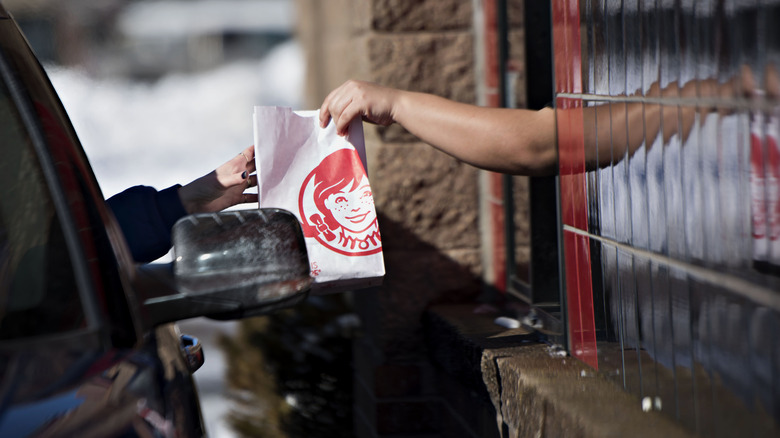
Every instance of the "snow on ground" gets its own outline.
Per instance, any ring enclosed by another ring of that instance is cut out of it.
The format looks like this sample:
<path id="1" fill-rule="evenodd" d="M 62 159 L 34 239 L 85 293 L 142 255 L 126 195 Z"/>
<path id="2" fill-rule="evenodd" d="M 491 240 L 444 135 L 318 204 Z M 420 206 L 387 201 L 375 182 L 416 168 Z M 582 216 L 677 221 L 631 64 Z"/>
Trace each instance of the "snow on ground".
<path id="1" fill-rule="evenodd" d="M 151 85 L 118 79 L 94 80 L 77 71 L 48 67 L 48 73 L 68 113 L 90 161 L 105 198 L 134 185 L 148 185 L 161 189 L 176 183 L 183 184 L 208 172 L 253 143 L 252 113 L 254 105 L 276 105 L 300 109 L 304 68 L 301 50 L 297 43 L 291 42 L 280 46 L 261 61 L 233 63 L 211 71 L 189 75 L 170 75 Z M 202 343 L 206 360 L 204 365 L 195 375 L 207 431 L 212 438 L 226 438 L 234 436 L 225 420 L 230 405 L 225 396 L 224 357 L 214 341 L 218 331 L 231 333 L 236 325 L 203 319 L 180 322 L 181 331 L 197 336 Z"/>
<path id="2" fill-rule="evenodd" d="M 152 84 L 117 79 L 95 80 L 77 71 L 49 68 L 51 79 L 68 113 L 93 167 L 104 195 L 108 197 L 133 185 L 144 184 L 161 189 L 176 183 L 184 184 L 208 172 L 253 143 L 252 117 L 254 105 L 276 105 L 300 109 L 303 68 L 302 54 L 298 43 L 290 42 L 280 46 L 262 60 L 233 63 L 211 71 L 188 75 L 169 75 Z"/>

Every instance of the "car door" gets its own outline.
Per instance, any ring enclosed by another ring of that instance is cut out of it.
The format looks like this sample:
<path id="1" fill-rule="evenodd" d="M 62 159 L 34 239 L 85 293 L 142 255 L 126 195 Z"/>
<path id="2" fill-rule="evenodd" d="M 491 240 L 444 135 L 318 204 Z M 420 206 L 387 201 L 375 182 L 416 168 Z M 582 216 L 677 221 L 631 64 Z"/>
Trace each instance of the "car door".
<path id="1" fill-rule="evenodd" d="M 180 347 L 179 335 L 170 323 L 143 333 L 130 282 L 134 267 L 119 229 L 106 207 L 89 164 L 52 86 L 15 24 L 0 5 L 0 201 L 0 436 L 198 436 L 204 434 L 194 386 Z"/>

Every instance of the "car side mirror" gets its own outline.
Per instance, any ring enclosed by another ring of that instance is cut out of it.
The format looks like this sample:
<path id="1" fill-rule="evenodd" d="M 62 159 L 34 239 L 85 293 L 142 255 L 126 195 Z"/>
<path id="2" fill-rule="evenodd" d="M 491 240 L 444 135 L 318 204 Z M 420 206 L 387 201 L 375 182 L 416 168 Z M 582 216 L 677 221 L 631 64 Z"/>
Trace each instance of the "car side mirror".
<path id="1" fill-rule="evenodd" d="M 138 267 L 136 292 L 140 294 L 141 315 L 148 327 L 194 317 L 205 316 L 217 319 L 234 319 L 263 314 L 298 303 L 305 298 L 312 283 L 304 238 L 299 222 L 292 213 L 279 209 L 257 209 L 192 215 L 182 218 L 174 225 L 172 233 L 174 260 L 171 264 L 143 265 Z"/>

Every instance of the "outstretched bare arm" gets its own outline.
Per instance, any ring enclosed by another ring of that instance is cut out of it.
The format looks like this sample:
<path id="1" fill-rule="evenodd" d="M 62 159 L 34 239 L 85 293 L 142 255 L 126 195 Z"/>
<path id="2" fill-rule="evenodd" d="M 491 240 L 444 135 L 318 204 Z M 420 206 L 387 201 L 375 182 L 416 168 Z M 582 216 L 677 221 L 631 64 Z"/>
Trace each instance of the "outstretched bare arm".
<path id="1" fill-rule="evenodd" d="M 548 108 L 538 111 L 481 107 L 460 103 L 430 94 L 399 90 L 359 81 L 349 81 L 329 94 L 321 106 L 320 121 L 324 127 L 332 117 L 340 134 L 344 134 L 351 120 L 359 116 L 365 121 L 385 126 L 396 122 L 423 141 L 452 156 L 480 168 L 514 174 L 538 175 L 554 173 L 556 166 L 554 111 Z"/>
<path id="2" fill-rule="evenodd" d="M 430 94 L 394 89 L 367 82 L 350 80 L 334 90 L 326 97 L 320 109 L 320 123 L 324 128 L 332 118 L 339 133 L 344 135 L 351 120 L 360 116 L 364 121 L 386 126 L 396 122 L 428 144 L 456 158 L 480 168 L 506 173 L 535 176 L 555 174 L 557 169 L 556 130 L 555 111 L 549 108 L 538 110 L 492 108 L 460 103 Z M 584 126 L 597 129 L 586 129 L 583 135 L 587 168 L 607 165 L 632 153 L 644 143 L 650 144 L 661 133 L 665 141 L 676 134 L 685 139 L 692 128 L 696 112 L 711 110 L 694 106 L 668 106 L 628 99 L 621 102 L 582 108 Z M 704 96 L 735 95 L 732 83 L 720 84 L 715 81 L 692 81 L 681 87 L 673 84 L 663 89 L 656 83 L 641 97 L 648 98 L 690 98 Z M 570 109 L 558 109 L 560 116 L 565 116 Z"/>

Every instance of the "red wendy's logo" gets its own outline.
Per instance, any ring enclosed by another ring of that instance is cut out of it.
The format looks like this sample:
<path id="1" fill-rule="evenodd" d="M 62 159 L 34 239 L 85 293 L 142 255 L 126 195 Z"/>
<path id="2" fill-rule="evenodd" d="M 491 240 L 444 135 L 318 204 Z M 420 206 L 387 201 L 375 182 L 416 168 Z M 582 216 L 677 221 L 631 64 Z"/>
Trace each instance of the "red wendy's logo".
<path id="1" fill-rule="evenodd" d="M 324 246 L 338 253 L 349 256 L 360 256 L 374 254 L 381 251 L 381 242 L 372 195 L 367 176 L 357 152 L 352 149 L 340 149 L 323 159 L 304 180 L 299 195 L 299 210 L 305 236 L 314 238 Z"/>

